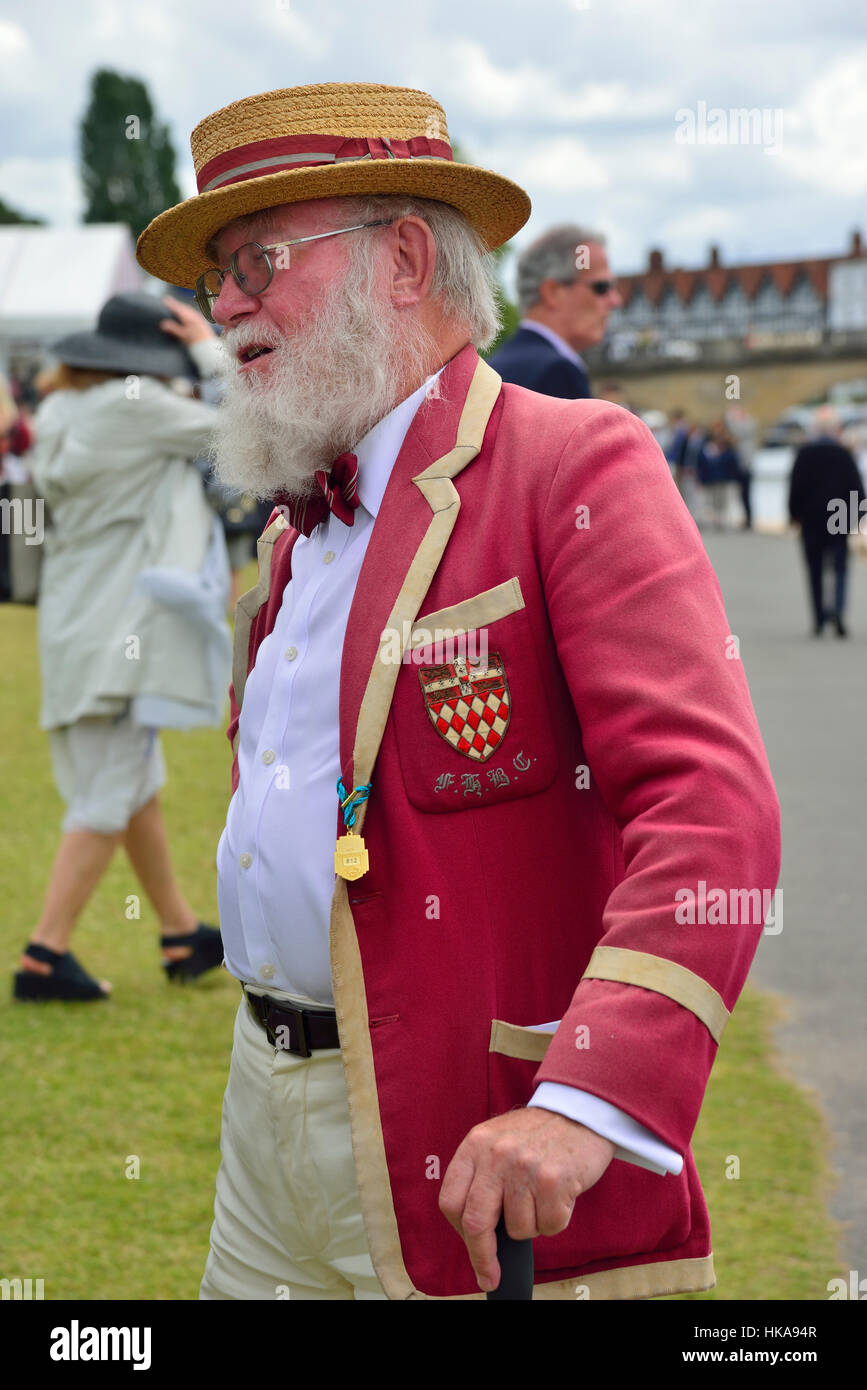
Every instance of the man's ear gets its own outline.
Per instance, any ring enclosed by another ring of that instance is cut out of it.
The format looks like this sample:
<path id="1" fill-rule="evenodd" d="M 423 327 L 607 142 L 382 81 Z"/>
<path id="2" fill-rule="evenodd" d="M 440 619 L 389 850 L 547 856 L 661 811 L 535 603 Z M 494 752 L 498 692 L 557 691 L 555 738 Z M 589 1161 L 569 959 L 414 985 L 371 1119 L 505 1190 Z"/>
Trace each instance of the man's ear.
<path id="1" fill-rule="evenodd" d="M 564 287 L 561 282 L 553 278 L 549 278 L 542 281 L 539 287 L 538 301 L 545 309 L 557 309 Z"/>
<path id="2" fill-rule="evenodd" d="M 392 255 L 390 265 L 390 291 L 393 304 L 398 308 L 410 307 L 422 302 L 429 296 L 436 262 L 436 245 L 430 227 L 420 217 L 410 216 L 401 219 L 394 224 L 392 230 Z"/>

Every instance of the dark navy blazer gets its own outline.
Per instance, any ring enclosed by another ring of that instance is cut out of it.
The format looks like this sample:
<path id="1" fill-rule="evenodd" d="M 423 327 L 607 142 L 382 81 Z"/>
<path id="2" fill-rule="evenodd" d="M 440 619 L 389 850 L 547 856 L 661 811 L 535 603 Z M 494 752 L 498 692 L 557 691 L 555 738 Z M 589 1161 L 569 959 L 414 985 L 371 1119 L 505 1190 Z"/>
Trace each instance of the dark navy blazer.
<path id="1" fill-rule="evenodd" d="M 505 382 L 516 384 L 543 394 L 566 399 L 589 398 L 591 394 L 589 379 L 586 372 L 566 358 L 545 337 L 531 329 L 519 328 L 512 338 L 506 341 L 488 361 Z"/>

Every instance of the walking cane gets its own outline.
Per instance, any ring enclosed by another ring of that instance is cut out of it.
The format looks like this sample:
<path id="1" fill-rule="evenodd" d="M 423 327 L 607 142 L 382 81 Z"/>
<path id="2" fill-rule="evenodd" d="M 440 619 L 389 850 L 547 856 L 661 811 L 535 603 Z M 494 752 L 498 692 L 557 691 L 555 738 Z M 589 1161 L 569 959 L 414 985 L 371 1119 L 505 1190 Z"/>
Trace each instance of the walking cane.
<path id="1" fill-rule="evenodd" d="M 534 1275 L 533 1245 L 531 1239 L 517 1240 L 510 1237 L 506 1229 L 505 1218 L 502 1212 L 496 1228 L 497 1242 L 497 1256 L 501 1270 L 500 1282 L 496 1289 L 486 1293 L 486 1300 L 506 1300 L 511 1301 L 532 1300 Z"/>

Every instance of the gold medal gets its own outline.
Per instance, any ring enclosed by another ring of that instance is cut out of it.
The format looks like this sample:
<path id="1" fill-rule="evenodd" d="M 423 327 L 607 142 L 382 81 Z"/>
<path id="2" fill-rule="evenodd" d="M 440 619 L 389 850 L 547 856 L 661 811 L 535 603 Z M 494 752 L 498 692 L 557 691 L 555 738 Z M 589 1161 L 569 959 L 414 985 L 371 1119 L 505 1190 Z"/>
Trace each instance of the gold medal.
<path id="1" fill-rule="evenodd" d="M 369 869 L 369 856 L 362 837 L 356 834 L 347 833 L 338 839 L 334 856 L 335 873 L 344 879 L 355 880 L 364 875 Z"/>
<path id="2" fill-rule="evenodd" d="M 364 784 L 353 789 L 347 797 L 343 780 L 338 778 L 337 787 L 344 823 L 347 833 L 338 838 L 334 858 L 335 874 L 347 880 L 354 881 L 366 874 L 369 868 L 369 857 L 363 838 L 357 833 L 351 832 L 356 820 L 356 808 L 362 805 L 369 795 L 372 783 Z"/>

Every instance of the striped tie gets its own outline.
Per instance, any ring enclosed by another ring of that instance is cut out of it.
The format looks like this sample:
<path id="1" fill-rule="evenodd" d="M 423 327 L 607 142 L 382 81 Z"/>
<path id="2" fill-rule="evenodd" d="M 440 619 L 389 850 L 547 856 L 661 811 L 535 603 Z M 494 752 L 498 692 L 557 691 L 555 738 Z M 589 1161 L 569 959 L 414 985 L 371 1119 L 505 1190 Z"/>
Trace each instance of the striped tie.
<path id="1" fill-rule="evenodd" d="M 327 518 L 329 510 L 346 525 L 352 527 L 354 520 L 354 512 L 360 501 L 357 493 L 358 475 L 357 457 L 351 453 L 344 453 L 336 460 L 329 473 L 318 469 L 314 476 L 323 493 L 301 498 L 281 493 L 275 494 L 274 503 L 282 511 L 292 526 L 306 536 L 310 536 L 315 526 Z"/>

